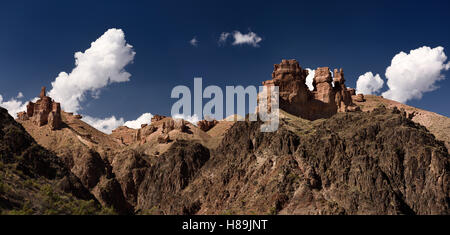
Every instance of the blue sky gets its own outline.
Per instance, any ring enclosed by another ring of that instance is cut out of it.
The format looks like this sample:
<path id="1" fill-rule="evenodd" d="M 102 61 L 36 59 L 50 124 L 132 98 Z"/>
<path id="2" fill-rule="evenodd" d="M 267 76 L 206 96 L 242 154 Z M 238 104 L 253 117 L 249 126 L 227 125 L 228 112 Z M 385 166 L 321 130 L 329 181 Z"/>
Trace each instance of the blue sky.
<path id="1" fill-rule="evenodd" d="M 386 69 L 395 55 L 402 51 L 406 52 L 424 46 L 432 48 L 442 46 L 446 54 L 450 56 L 450 31 L 447 26 L 450 21 L 450 1 L 445 1 L 292 1 L 149 1 L 145 3 L 138 1 L 13 1 L 0 4 L 0 93 L 4 101 L 16 96 L 19 91 L 23 93 L 24 101 L 37 96 L 41 86 L 51 87 L 51 82 L 63 71 L 69 73 L 74 67 L 74 52 L 88 50 L 90 44 L 111 28 L 123 29 L 127 43 L 131 44 L 136 54 L 132 63 L 125 68 L 131 75 L 129 82 L 114 83 L 103 88 L 97 99 L 88 97 L 82 104 L 81 114 L 102 118 L 114 115 L 130 121 L 145 113 L 170 115 L 171 106 L 176 100 L 170 98 L 171 89 L 177 85 L 193 86 L 193 77 L 203 77 L 203 85 L 260 85 L 262 81 L 270 79 L 274 64 L 284 59 L 297 59 L 303 68 L 315 68 L 324 66 L 344 68 L 347 86 L 354 87 L 359 76 L 369 71 L 379 74 L 385 80 Z M 449 116 L 450 78 L 436 82 L 439 89 L 423 94 L 421 99 L 409 100 L 407 104 Z M 222 32 L 232 32 L 237 30 L 243 33 L 253 32 L 262 38 L 258 48 L 250 45 L 218 45 L 218 39 Z M 188 42 L 195 37 L 199 42 L 195 48 Z M 449 70 L 442 72 L 446 77 L 450 76 Z M 388 90 L 386 83 L 381 91 Z"/>

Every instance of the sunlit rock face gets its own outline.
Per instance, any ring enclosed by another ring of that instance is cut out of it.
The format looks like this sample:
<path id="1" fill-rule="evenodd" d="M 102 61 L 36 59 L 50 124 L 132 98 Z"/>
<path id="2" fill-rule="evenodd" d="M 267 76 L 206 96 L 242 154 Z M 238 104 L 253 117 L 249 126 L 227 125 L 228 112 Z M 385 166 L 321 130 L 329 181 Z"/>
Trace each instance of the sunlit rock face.
<path id="1" fill-rule="evenodd" d="M 62 124 L 61 111 L 61 107 L 60 103 L 56 102 L 52 99 L 46 95 L 46 88 L 42 87 L 40 94 L 39 99 L 34 103 L 30 101 L 27 105 L 27 111 L 22 112 L 18 113 L 18 119 L 23 121 L 27 120 L 31 120 L 37 126 L 50 125 L 51 129 L 54 130 L 61 128 Z"/>
<path id="2" fill-rule="evenodd" d="M 311 120 L 330 117 L 338 112 L 350 112 L 360 110 L 352 101 L 352 94 L 355 89 L 345 87 L 345 82 L 343 69 L 334 69 L 334 79 L 328 67 L 321 67 L 316 69 L 313 81 L 314 90 L 310 91 L 305 82 L 308 75 L 308 71 L 302 68 L 296 60 L 282 60 L 281 64 L 275 64 L 271 80 L 263 82 L 263 86 L 278 86 L 280 95 L 280 108 L 294 115 Z"/>

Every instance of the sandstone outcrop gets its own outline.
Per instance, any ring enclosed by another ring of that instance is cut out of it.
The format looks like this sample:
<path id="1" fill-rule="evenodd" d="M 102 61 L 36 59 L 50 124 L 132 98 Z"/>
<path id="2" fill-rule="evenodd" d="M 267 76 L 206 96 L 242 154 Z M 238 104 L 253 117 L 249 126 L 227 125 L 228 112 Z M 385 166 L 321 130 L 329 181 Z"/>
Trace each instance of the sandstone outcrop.
<path id="1" fill-rule="evenodd" d="M 17 113 L 17 119 L 23 121 L 29 120 L 29 118 L 26 112 L 24 111 L 22 112 Z"/>
<path id="2" fill-rule="evenodd" d="M 37 126 L 43 126 L 48 124 L 53 131 L 62 127 L 62 123 L 61 108 L 60 103 L 56 102 L 46 95 L 46 88 L 42 87 L 40 94 L 39 99 L 34 103 L 30 101 L 27 105 L 27 111 L 18 113 L 18 120 L 25 121 L 30 120 Z"/>
<path id="3" fill-rule="evenodd" d="M 174 130 L 177 130 L 184 133 L 188 131 L 189 128 L 186 121 L 182 119 L 173 119 L 169 117 L 158 115 L 152 117 L 151 124 L 143 124 L 140 129 L 134 129 L 123 126 L 119 127 L 112 131 L 110 136 L 112 137 L 121 144 L 130 145 L 134 143 L 146 143 L 149 136 L 158 131 L 159 136 L 156 139 L 158 143 L 166 143 L 170 142 L 169 133 Z"/>
<path id="4" fill-rule="evenodd" d="M 271 80 L 263 82 L 263 86 L 278 86 L 280 95 L 280 108 L 290 113 L 303 118 L 311 120 L 322 118 L 327 118 L 339 112 L 350 112 L 359 110 L 359 107 L 354 104 L 351 99 L 354 89 L 350 89 L 345 86 L 345 82 L 343 70 L 334 69 L 334 80 L 328 67 L 321 67 L 316 69 L 313 81 L 314 90 L 310 91 L 305 83 L 308 75 L 308 71 L 300 67 L 299 63 L 295 60 L 282 60 L 281 64 L 275 64 Z"/>
<path id="5" fill-rule="evenodd" d="M 347 90 L 349 91 L 350 95 L 353 95 L 351 96 L 356 95 L 356 89 L 354 88 L 349 88 Z"/>
<path id="6" fill-rule="evenodd" d="M 127 145 L 131 144 L 139 140 L 140 140 L 140 130 L 129 128 L 125 126 L 121 126 L 112 131 L 113 132 L 109 135 L 118 141 L 119 143 Z"/>
<path id="7" fill-rule="evenodd" d="M 168 117 L 161 115 L 154 115 L 151 119 L 152 124 L 154 122 L 155 122 L 159 121 Z"/>
<path id="8" fill-rule="evenodd" d="M 351 91 L 348 90 L 345 84 L 343 69 L 342 68 L 340 69 L 334 69 L 334 82 L 335 102 L 337 106 L 339 112 L 350 112 L 359 110 L 359 107 L 353 104 L 351 96 Z"/>
<path id="9" fill-rule="evenodd" d="M 352 96 L 352 99 L 356 102 L 365 102 L 365 99 L 363 94 L 360 94 Z"/>

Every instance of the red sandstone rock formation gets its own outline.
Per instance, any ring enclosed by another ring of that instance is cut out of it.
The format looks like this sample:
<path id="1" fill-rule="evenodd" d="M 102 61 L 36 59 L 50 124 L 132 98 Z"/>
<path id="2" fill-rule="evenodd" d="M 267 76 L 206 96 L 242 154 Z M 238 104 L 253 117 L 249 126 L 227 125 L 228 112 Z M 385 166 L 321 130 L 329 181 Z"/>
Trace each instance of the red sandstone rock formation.
<path id="1" fill-rule="evenodd" d="M 336 93 L 335 98 L 335 102 L 338 108 L 339 113 L 340 112 L 350 112 L 359 110 L 359 107 L 353 104 L 350 90 L 345 86 L 345 82 L 344 75 L 342 67 L 340 70 L 336 69 L 334 69 L 334 89 Z"/>
<path id="2" fill-rule="evenodd" d="M 216 120 L 209 121 L 205 120 L 202 120 L 198 122 L 197 125 L 200 129 L 206 132 L 208 131 L 218 124 L 218 121 Z"/>
<path id="3" fill-rule="evenodd" d="M 52 111 L 49 113 L 48 118 L 48 123 L 53 130 L 60 128 L 62 123 L 61 110 L 61 108 L 60 103 L 54 102 L 52 104 Z"/>
<path id="4" fill-rule="evenodd" d="M 38 126 L 41 126 L 49 124 L 52 130 L 55 130 L 61 128 L 62 124 L 61 110 L 60 103 L 56 102 L 46 95 L 46 88 L 42 87 L 40 92 L 39 99 L 34 103 L 30 101 L 27 105 L 27 111 L 18 113 L 18 119 L 22 121 L 31 119 L 34 124 Z"/>
<path id="5" fill-rule="evenodd" d="M 345 85 L 343 70 L 334 69 L 334 80 L 328 67 L 316 68 L 315 75 L 313 82 L 314 90 L 310 92 L 305 83 L 308 71 L 301 68 L 296 60 L 283 60 L 280 64 L 274 65 L 274 71 L 272 74 L 272 80 L 262 82 L 266 86 L 278 86 L 280 94 L 280 108 L 290 113 L 303 118 L 311 120 L 330 117 L 338 112 L 346 112 L 357 111 L 359 107 L 352 103 L 352 94 L 355 89 L 348 89 Z"/>
<path id="6" fill-rule="evenodd" d="M 350 95 L 353 95 L 351 96 L 356 95 L 356 91 L 355 88 L 347 88 L 348 92 L 349 90 Z"/>
<path id="7" fill-rule="evenodd" d="M 150 125 L 146 124 L 141 125 L 141 129 L 133 129 L 123 126 L 116 128 L 118 129 L 113 130 L 110 136 L 117 140 L 120 144 L 130 145 L 134 143 L 139 143 L 143 144 L 147 142 L 147 137 L 158 131 L 159 135 L 157 138 L 158 143 L 166 143 L 170 142 L 169 132 L 176 130 L 183 132 L 188 132 L 189 128 L 186 121 L 182 119 L 171 119 L 173 118 L 157 115 L 152 118 L 152 121 Z"/>
<path id="8" fill-rule="evenodd" d="M 25 112 L 21 112 L 17 113 L 18 118 L 16 119 L 23 121 L 29 120 L 27 113 L 24 111 Z"/>
<path id="9" fill-rule="evenodd" d="M 176 129 L 181 131 L 182 132 L 186 132 L 187 130 L 186 121 L 182 119 L 177 119 L 175 120 L 171 118 L 166 118 L 162 124 L 162 132 L 164 133 L 168 133 L 171 131 Z"/>
<path id="10" fill-rule="evenodd" d="M 308 99 L 308 93 L 306 92 L 308 89 L 305 83 L 308 71 L 301 68 L 296 60 L 283 60 L 279 65 L 277 64 L 274 65 L 274 70 L 272 74 L 273 79 L 263 82 L 263 85 L 268 86 L 274 85 L 284 89 L 279 90 L 280 94 L 280 98 L 287 105 L 298 103 L 306 103 Z"/>
<path id="11" fill-rule="evenodd" d="M 154 115 L 151 119 L 152 124 L 154 122 L 155 122 L 159 121 L 165 118 L 166 118 L 166 116 L 158 115 Z"/>
<path id="12" fill-rule="evenodd" d="M 139 140 L 140 140 L 140 130 L 138 130 L 126 127 L 127 126 L 121 126 L 112 131 L 112 132 L 110 136 L 114 138 L 120 143 L 122 144 L 129 145 Z"/>
<path id="13" fill-rule="evenodd" d="M 365 99 L 363 94 L 360 94 L 352 96 L 353 101 L 358 102 L 365 102 Z"/>
<path id="14" fill-rule="evenodd" d="M 314 78 L 313 83 L 315 93 L 314 94 L 314 98 L 328 104 L 330 104 L 335 101 L 331 98 L 333 98 L 333 87 L 331 83 L 332 79 L 330 71 L 328 67 L 321 67 L 316 69 Z"/>

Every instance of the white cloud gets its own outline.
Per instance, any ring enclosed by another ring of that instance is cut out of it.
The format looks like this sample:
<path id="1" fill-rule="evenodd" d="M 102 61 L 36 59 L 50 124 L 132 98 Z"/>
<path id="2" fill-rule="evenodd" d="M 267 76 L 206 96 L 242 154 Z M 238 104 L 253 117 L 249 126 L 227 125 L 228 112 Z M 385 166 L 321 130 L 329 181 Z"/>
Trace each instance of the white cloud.
<path id="1" fill-rule="evenodd" d="M 359 77 L 356 83 L 356 93 L 359 94 L 374 94 L 378 92 L 383 86 L 384 82 L 381 78 L 379 74 L 377 74 L 374 76 L 372 72 L 368 72 L 363 75 L 359 76 Z"/>
<path id="2" fill-rule="evenodd" d="M 233 33 L 223 32 L 220 37 L 219 40 L 219 44 L 224 44 L 230 35 L 231 36 L 232 36 L 234 40 L 231 44 L 235 46 L 238 45 L 247 45 L 245 44 L 255 47 L 259 47 L 260 45 L 259 44 L 262 40 L 262 38 L 255 33 L 250 31 L 246 34 L 243 34 L 239 31 L 234 31 Z"/>
<path id="3" fill-rule="evenodd" d="M 83 116 L 82 120 L 88 124 L 92 126 L 98 130 L 103 132 L 107 134 L 111 134 L 112 130 L 113 130 L 121 126 L 126 126 L 130 128 L 136 129 L 140 129 L 141 128 L 141 124 L 149 124 L 151 123 L 151 119 L 153 115 L 149 113 L 145 113 L 135 120 L 131 120 L 125 122 L 123 118 L 117 118 L 114 116 L 102 119 L 103 118 L 99 118 L 88 116 Z"/>
<path id="4" fill-rule="evenodd" d="M 195 36 L 194 38 L 189 41 L 189 42 L 192 46 L 197 47 L 199 42 Z"/>
<path id="5" fill-rule="evenodd" d="M 124 67 L 133 61 L 135 53 L 130 45 L 126 43 L 123 31 L 119 29 L 110 29 L 94 42 L 90 44 L 92 46 L 83 53 L 79 52 L 75 53 L 75 62 L 76 66 L 69 75 L 62 71 L 52 84 L 52 89 L 48 95 L 61 104 L 64 110 L 70 112 L 75 112 L 81 109 L 80 102 L 84 100 L 87 92 L 95 98 L 99 98 L 100 89 L 114 82 L 124 82 L 129 81 L 130 74 L 124 70 Z M 125 122 L 123 118 L 117 118 L 113 116 L 106 118 L 98 118 L 84 115 L 82 120 L 102 132 L 109 134 L 115 129 L 120 126 L 138 129 L 142 124 L 151 122 L 152 114 L 148 113 L 144 113 L 138 119 Z M 20 91 L 16 98 L 3 102 L 3 98 L 0 94 L 0 106 L 5 107 L 14 118 L 18 112 L 26 110 L 26 103 L 17 99 L 23 98 L 23 94 Z M 31 101 L 35 102 L 39 98 L 35 98 Z"/>
<path id="6" fill-rule="evenodd" d="M 126 43 L 124 32 L 120 29 L 113 28 L 108 30 L 99 38 L 95 41 L 91 43 L 91 47 L 84 52 L 75 52 L 75 68 L 68 74 L 65 72 L 61 72 L 52 84 L 52 88 L 49 93 L 52 98 L 61 104 L 64 110 L 70 112 L 76 112 L 81 109 L 80 104 L 85 98 L 88 91 L 94 98 L 98 98 L 100 93 L 100 89 L 112 83 L 129 81 L 131 75 L 123 69 L 134 60 L 135 53 L 130 45 Z"/>
<path id="7" fill-rule="evenodd" d="M 20 98 L 19 95 L 22 94 L 20 91 L 18 97 L 12 98 L 8 101 L 3 102 L 3 98 L 1 94 L 0 97 L 0 107 L 2 107 L 8 110 L 8 112 L 12 117 L 17 118 L 17 113 L 20 112 L 25 111 L 26 109 L 26 102 L 23 102 L 17 99 L 24 97 L 23 96 L 23 94 Z"/>
<path id="8" fill-rule="evenodd" d="M 131 121 L 128 121 L 124 123 L 124 126 L 126 126 L 130 128 L 136 129 L 140 129 L 142 124 L 149 124 L 151 123 L 151 119 L 153 116 L 153 115 L 149 113 L 145 113 L 140 116 L 140 117 L 135 120 Z"/>
<path id="9" fill-rule="evenodd" d="M 223 44 L 221 45 L 225 44 L 226 41 L 230 35 L 230 33 L 226 32 L 222 32 L 219 39 L 219 44 Z"/>
<path id="10" fill-rule="evenodd" d="M 393 58 L 390 66 L 386 70 L 387 83 L 389 90 L 381 94 L 386 98 L 398 101 L 404 103 L 409 100 L 414 99 L 422 99 L 423 93 L 435 90 L 439 87 L 435 83 L 445 78 L 442 72 L 450 69 L 450 63 L 445 64 L 447 59 L 443 47 L 431 48 L 426 46 L 413 50 L 408 54 L 402 51 Z"/>
<path id="11" fill-rule="evenodd" d="M 306 69 L 308 72 L 308 76 L 306 78 L 306 85 L 308 86 L 309 90 L 313 91 L 314 89 L 313 85 L 313 81 L 315 74 L 315 70 L 314 70 L 307 68 Z"/>
<path id="12" fill-rule="evenodd" d="M 184 119 L 184 120 L 189 122 L 195 125 L 200 121 L 198 116 L 195 114 L 191 116 L 189 116 L 181 114 L 177 114 L 171 117 L 174 119 Z"/>
<path id="13" fill-rule="evenodd" d="M 100 131 L 105 132 L 103 133 L 109 134 L 115 129 L 120 126 L 123 126 L 124 122 L 123 118 L 118 119 L 114 116 L 112 116 L 108 118 L 102 119 L 89 116 L 83 116 L 82 121 L 83 121 Z"/>

